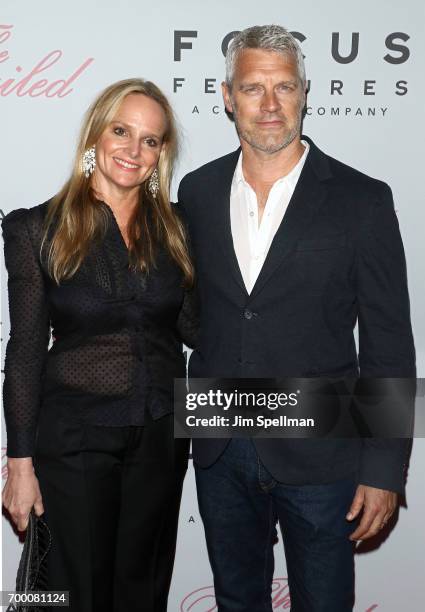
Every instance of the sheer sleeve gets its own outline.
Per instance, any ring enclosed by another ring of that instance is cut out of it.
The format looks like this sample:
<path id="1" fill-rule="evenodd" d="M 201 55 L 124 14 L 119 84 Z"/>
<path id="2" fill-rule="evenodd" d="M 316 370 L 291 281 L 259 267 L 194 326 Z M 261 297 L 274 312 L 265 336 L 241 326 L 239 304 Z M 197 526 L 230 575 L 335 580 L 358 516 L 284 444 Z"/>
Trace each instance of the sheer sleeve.
<path id="1" fill-rule="evenodd" d="M 42 377 L 47 354 L 50 333 L 49 316 L 44 284 L 44 280 L 38 253 L 39 246 L 35 245 L 31 237 L 34 233 L 33 223 L 40 223 L 31 210 L 21 209 L 12 212 L 5 217 L 2 224 L 4 241 L 5 262 L 8 273 L 8 287 L 10 322 L 10 337 L 6 348 L 4 391 L 4 406 L 7 435 L 7 454 L 11 457 L 25 457 L 34 455 L 36 431 L 41 395 Z"/>

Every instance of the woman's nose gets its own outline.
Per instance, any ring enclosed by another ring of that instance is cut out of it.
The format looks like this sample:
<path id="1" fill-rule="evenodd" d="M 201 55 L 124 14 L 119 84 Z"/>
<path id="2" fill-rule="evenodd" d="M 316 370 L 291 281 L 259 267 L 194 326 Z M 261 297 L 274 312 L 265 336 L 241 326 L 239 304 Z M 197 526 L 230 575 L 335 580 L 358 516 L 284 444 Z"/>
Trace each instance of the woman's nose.
<path id="1" fill-rule="evenodd" d="M 132 138 L 128 145 L 128 152 L 131 158 L 136 158 L 139 156 L 141 148 L 141 144 L 139 139 L 135 138 Z"/>

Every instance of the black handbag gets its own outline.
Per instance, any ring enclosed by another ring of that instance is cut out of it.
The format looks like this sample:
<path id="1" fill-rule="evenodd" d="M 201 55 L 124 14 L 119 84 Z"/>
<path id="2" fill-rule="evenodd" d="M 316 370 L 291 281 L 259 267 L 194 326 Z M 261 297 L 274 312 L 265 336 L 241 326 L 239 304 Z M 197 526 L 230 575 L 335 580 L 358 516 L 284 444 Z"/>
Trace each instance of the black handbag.
<path id="1" fill-rule="evenodd" d="M 23 597 L 23 601 L 10 604 L 6 612 L 40 612 L 45 609 L 32 602 L 24 600 L 31 600 L 30 593 L 47 590 L 47 557 L 51 547 L 52 539 L 48 525 L 42 517 L 37 517 L 33 508 L 30 514 L 24 545 L 17 574 L 16 585 L 16 590 L 30 597 Z"/>

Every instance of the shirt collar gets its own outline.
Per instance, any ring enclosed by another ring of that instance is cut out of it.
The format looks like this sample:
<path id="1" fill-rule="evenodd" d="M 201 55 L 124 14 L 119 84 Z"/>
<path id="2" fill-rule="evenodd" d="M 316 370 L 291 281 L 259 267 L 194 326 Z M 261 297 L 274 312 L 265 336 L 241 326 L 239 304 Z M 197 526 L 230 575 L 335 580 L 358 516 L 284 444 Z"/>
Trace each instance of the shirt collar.
<path id="1" fill-rule="evenodd" d="M 296 183 L 300 175 L 309 151 L 310 147 L 309 143 L 304 140 L 300 140 L 305 149 L 303 154 L 297 163 L 291 171 L 286 175 L 277 180 L 274 184 L 278 184 L 285 181 L 285 182 Z M 242 163 L 243 156 L 241 151 L 235 170 L 234 176 L 234 180 L 235 184 L 249 185 L 245 179 L 243 174 Z"/>

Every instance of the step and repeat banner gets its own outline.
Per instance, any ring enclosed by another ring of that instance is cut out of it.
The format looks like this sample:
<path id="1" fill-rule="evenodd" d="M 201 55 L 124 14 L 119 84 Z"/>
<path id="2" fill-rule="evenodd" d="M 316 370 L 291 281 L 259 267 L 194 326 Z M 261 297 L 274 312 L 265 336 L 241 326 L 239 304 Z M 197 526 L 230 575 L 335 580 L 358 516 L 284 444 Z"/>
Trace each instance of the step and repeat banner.
<path id="1" fill-rule="evenodd" d="M 43 202 L 57 191 L 70 171 L 80 120 L 91 101 L 99 91 L 116 80 L 136 76 L 155 81 L 169 97 L 178 118 L 181 137 L 181 152 L 172 194 L 175 199 L 179 181 L 186 172 L 238 146 L 234 127 L 225 114 L 220 91 L 227 45 L 234 33 L 254 24 L 279 23 L 294 33 L 304 52 L 310 91 L 303 132 L 313 138 L 322 150 L 370 175 L 388 182 L 392 187 L 406 251 L 419 376 L 425 376 L 425 310 L 423 232 L 425 217 L 423 181 L 424 7 L 422 0 L 384 0 L 348 2 L 337 0 L 290 2 L 271 0 L 266 3 L 244 0 L 201 2 L 192 0 L 145 2 L 138 0 L 102 1 L 2 0 L 0 10 L 0 158 L 1 214 Z M 356 612 L 422 611 L 425 594 L 423 575 L 425 539 L 424 439 L 415 439 L 409 472 L 406 505 L 400 509 L 397 525 L 385 539 L 359 546 L 356 556 Z M 168 606 L 171 612 L 208 612 L 216 609 L 202 526 L 197 507 L 193 470 L 190 464 L 184 488 L 175 571 Z M 3 588 L 13 588 L 21 545 L 9 522 L 3 517 Z M 289 610 L 290 603 L 281 537 L 275 548 L 276 569 L 273 590 L 273 610 Z M 3 354 L 9 331 L 7 307 L 6 274 L 2 265 Z M 5 435 L 3 422 L 3 480 L 6 476 Z"/>

